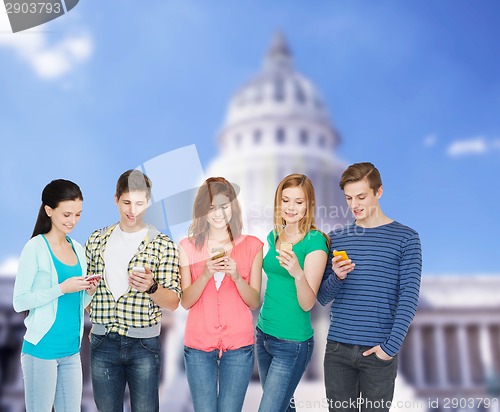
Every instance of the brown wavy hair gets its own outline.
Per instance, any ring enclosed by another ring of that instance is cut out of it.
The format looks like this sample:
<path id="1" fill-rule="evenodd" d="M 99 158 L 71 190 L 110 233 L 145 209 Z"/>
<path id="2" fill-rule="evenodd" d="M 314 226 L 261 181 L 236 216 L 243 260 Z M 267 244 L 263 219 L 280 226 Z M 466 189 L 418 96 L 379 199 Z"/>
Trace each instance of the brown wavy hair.
<path id="1" fill-rule="evenodd" d="M 223 177 L 210 177 L 200 186 L 195 199 L 193 209 L 193 221 L 188 230 L 188 237 L 195 243 L 195 247 L 199 249 L 203 246 L 207 238 L 209 230 L 209 225 L 207 216 L 212 205 L 214 197 L 219 194 L 227 196 L 230 202 L 232 214 L 231 220 L 226 223 L 229 236 L 232 243 L 241 233 L 243 228 L 241 207 L 237 198 L 236 192 L 232 184 Z"/>
<path id="2" fill-rule="evenodd" d="M 282 202 L 282 193 L 284 189 L 296 187 L 300 187 L 304 192 L 306 207 L 305 215 L 299 223 L 299 230 L 306 236 L 311 230 L 319 230 L 327 240 L 329 246 L 330 241 L 329 237 L 318 228 L 315 221 L 316 200 L 314 187 L 311 181 L 306 175 L 295 173 L 287 176 L 279 183 L 275 193 L 274 206 L 274 230 L 277 238 L 285 228 L 286 224 L 282 216 L 282 210 L 281 206 Z"/>

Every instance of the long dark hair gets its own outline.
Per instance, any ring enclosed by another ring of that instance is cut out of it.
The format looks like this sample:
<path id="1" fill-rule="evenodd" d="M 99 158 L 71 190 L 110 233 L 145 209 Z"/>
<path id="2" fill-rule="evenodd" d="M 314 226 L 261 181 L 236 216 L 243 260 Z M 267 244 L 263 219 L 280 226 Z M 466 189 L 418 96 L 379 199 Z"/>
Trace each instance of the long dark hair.
<path id="1" fill-rule="evenodd" d="M 214 196 L 221 194 L 227 196 L 231 204 L 232 216 L 231 220 L 226 223 L 227 231 L 232 242 L 241 234 L 243 225 L 241 208 L 239 203 L 235 189 L 231 183 L 222 177 L 210 177 L 200 186 L 194 203 L 193 212 L 193 221 L 188 230 L 188 237 L 194 241 L 196 248 L 200 249 L 208 236 L 209 228 L 209 224 L 207 220 L 207 216 L 213 201 Z"/>
<path id="2" fill-rule="evenodd" d="M 58 179 L 52 181 L 46 185 L 42 193 L 42 202 L 31 238 L 41 234 L 46 234 L 51 230 L 52 226 L 51 219 L 46 213 L 45 206 L 48 206 L 53 209 L 57 208 L 60 202 L 71 200 L 83 200 L 83 195 L 78 185 L 70 181 L 62 179 Z"/>

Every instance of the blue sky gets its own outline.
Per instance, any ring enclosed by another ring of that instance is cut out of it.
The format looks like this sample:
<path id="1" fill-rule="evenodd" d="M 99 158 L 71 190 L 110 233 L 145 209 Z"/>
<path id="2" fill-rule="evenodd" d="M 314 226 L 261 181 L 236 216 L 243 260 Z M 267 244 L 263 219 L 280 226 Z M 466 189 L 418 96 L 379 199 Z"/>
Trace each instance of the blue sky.
<path id="1" fill-rule="evenodd" d="M 92 230 L 115 221 L 116 213 L 112 196 L 118 174 L 175 148 L 195 144 L 204 167 L 217 155 L 216 135 L 222 126 L 230 97 L 259 70 L 273 33 L 280 29 L 289 41 L 297 70 L 309 78 L 322 93 L 334 124 L 343 139 L 337 154 L 347 162 L 372 161 L 381 169 L 385 188 L 382 206 L 386 214 L 420 231 L 423 246 L 425 274 L 500 273 L 500 264 L 494 258 L 499 246 L 500 219 L 495 215 L 499 201 L 497 164 L 500 160 L 500 4 L 495 0 L 442 0 L 438 1 L 392 0 L 315 1 L 282 1 L 198 2 L 187 0 L 152 2 L 112 1 L 104 2 L 82 0 L 69 14 L 28 32 L 10 34 L 2 5 L 0 9 L 0 137 L 2 146 L 0 211 L 5 220 L 0 246 L 0 266 L 11 256 L 17 256 L 32 232 L 43 186 L 52 179 L 61 177 L 77 181 L 84 193 L 84 215 L 73 236 L 83 242 Z"/>

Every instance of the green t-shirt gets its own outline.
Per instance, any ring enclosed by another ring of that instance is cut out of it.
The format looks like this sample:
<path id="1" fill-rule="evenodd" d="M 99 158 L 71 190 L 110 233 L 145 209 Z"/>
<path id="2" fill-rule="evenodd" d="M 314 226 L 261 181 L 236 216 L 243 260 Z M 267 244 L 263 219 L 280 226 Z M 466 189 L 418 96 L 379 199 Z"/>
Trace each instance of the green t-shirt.
<path id="1" fill-rule="evenodd" d="M 265 333 L 280 339 L 299 341 L 305 341 L 312 337 L 314 333 L 311 323 L 310 313 L 303 310 L 299 305 L 294 278 L 279 263 L 277 257 L 275 232 L 271 232 L 267 238 L 269 249 L 263 261 L 263 268 L 268 278 L 264 300 L 257 324 L 258 328 Z M 314 230 L 308 233 L 301 241 L 293 245 L 293 251 L 297 256 L 299 264 L 303 270 L 305 257 L 313 251 L 322 250 L 328 255 L 327 241 L 320 231 Z"/>

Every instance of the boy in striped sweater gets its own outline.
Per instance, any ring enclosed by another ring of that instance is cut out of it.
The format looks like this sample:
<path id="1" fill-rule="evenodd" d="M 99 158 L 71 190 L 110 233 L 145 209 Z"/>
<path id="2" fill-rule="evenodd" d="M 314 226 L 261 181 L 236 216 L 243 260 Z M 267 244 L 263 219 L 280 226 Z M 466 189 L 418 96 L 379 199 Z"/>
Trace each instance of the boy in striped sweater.
<path id="1" fill-rule="evenodd" d="M 379 171 L 370 163 L 359 163 L 349 166 L 341 176 L 340 187 L 344 192 L 347 203 L 356 221 L 342 228 L 330 231 L 331 245 L 330 255 L 318 296 L 318 301 L 323 305 L 333 302 L 331 308 L 330 325 L 324 363 L 326 393 L 330 411 L 342 412 L 363 411 L 389 411 L 392 401 L 397 370 L 397 356 L 415 313 L 417 307 L 421 275 L 421 248 L 418 232 L 389 218 L 383 213 L 379 203 L 383 190 Z M 340 255 L 333 256 L 334 252 L 341 250 L 347 253 L 347 259 Z"/>

